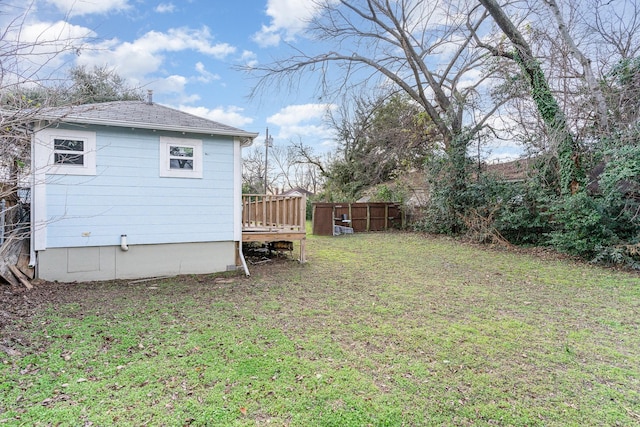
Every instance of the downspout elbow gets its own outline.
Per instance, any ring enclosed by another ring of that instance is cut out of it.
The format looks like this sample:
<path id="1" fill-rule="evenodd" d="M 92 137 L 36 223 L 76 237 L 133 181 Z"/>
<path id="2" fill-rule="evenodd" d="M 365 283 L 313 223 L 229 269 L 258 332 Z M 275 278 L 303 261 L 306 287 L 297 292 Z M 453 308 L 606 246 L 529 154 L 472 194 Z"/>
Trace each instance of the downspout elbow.
<path id="1" fill-rule="evenodd" d="M 241 261 L 242 266 L 245 273 L 246 277 L 249 277 L 250 275 L 243 252 L 242 247 L 242 241 L 241 241 L 239 242 L 238 243 L 238 251 L 239 257 Z"/>
<path id="2" fill-rule="evenodd" d="M 120 246 L 122 251 L 128 251 L 129 249 L 129 247 L 127 243 L 127 236 L 128 235 L 124 234 L 122 236 L 121 234 L 121 239 Z"/>

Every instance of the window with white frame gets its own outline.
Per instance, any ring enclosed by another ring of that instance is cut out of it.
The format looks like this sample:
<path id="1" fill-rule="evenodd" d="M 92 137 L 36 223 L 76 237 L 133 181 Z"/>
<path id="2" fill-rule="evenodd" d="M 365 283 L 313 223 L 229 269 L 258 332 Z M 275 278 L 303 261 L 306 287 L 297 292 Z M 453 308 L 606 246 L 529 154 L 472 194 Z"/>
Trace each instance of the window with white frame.
<path id="1" fill-rule="evenodd" d="M 39 139 L 46 144 L 49 150 L 48 173 L 54 174 L 75 175 L 96 175 L 96 134 L 93 132 L 57 129 L 45 129 L 41 131 Z"/>
<path id="2" fill-rule="evenodd" d="M 160 137 L 160 177 L 167 177 L 190 178 L 202 178 L 203 174 L 202 166 L 203 160 L 202 141 L 193 139 L 184 138 Z"/>
<path id="3" fill-rule="evenodd" d="M 85 161 L 84 152 L 85 141 L 81 139 L 54 138 L 54 164 L 59 165 L 68 165 L 83 166 Z"/>

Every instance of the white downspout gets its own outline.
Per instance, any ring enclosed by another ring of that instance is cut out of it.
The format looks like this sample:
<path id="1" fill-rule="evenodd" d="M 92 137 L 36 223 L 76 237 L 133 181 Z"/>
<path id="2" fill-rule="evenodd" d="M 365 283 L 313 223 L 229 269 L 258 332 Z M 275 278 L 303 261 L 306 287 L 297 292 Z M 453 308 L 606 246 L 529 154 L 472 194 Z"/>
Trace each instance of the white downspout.
<path id="1" fill-rule="evenodd" d="M 34 204 L 36 184 L 36 177 L 35 146 L 35 132 L 32 132 L 31 137 L 31 157 L 30 161 L 31 165 L 31 174 L 30 205 L 30 251 L 29 268 L 35 268 L 37 263 L 37 258 L 35 248 L 35 214 L 36 202 Z"/>
<path id="2" fill-rule="evenodd" d="M 122 251 L 128 251 L 129 249 L 128 245 L 127 244 L 127 236 L 126 234 L 122 234 L 121 237 L 121 241 L 120 246 Z"/>
<path id="3" fill-rule="evenodd" d="M 247 277 L 250 275 L 242 249 L 242 212 L 243 208 L 242 187 L 242 153 L 241 151 L 243 147 L 248 147 L 252 144 L 254 136 L 253 138 L 234 138 L 234 240 L 236 240 L 238 245 L 238 253 L 244 272 Z"/>

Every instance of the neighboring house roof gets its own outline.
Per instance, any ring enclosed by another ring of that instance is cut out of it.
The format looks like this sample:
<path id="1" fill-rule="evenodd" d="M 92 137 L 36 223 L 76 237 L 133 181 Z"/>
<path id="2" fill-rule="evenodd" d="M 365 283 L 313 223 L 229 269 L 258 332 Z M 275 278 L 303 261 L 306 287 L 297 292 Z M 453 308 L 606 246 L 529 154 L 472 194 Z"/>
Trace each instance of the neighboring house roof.
<path id="1" fill-rule="evenodd" d="M 139 101 L 115 101 L 95 104 L 88 104 L 70 107 L 45 108 L 36 113 L 36 118 L 43 120 L 110 126 L 186 132 L 202 134 L 235 136 L 247 138 L 242 144 L 250 145 L 253 139 L 257 137 L 258 133 L 249 132 L 181 111 L 154 103 Z"/>
<path id="2" fill-rule="evenodd" d="M 525 158 L 499 163 L 489 164 L 485 165 L 486 171 L 496 175 L 505 181 L 510 182 L 514 182 L 523 181 L 527 178 L 527 174 L 531 164 L 531 159 Z"/>
<path id="3" fill-rule="evenodd" d="M 287 196 L 288 195 L 304 195 L 308 197 L 315 195 L 312 192 L 300 187 L 296 187 L 291 189 L 290 189 L 281 193 L 281 195 Z"/>

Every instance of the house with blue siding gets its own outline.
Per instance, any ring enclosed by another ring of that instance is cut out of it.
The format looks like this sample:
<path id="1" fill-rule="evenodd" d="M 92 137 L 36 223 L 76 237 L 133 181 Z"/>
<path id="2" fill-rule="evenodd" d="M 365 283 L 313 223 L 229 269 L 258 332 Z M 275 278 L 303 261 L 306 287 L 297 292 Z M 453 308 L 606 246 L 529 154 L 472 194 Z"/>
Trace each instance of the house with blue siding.
<path id="1" fill-rule="evenodd" d="M 51 281 L 84 281 L 140 278 L 166 275 L 211 273 L 234 269 L 242 239 L 241 148 L 250 145 L 257 134 L 232 127 L 156 104 L 149 101 L 121 101 L 45 110 L 40 113 L 33 129 L 32 145 L 31 236 L 31 258 L 38 278 Z"/>

